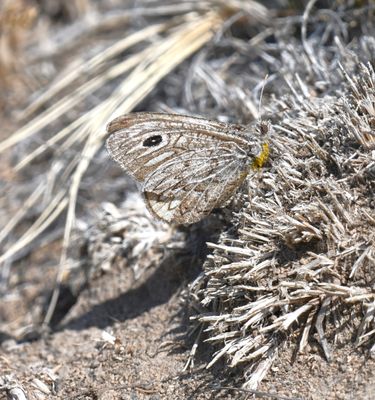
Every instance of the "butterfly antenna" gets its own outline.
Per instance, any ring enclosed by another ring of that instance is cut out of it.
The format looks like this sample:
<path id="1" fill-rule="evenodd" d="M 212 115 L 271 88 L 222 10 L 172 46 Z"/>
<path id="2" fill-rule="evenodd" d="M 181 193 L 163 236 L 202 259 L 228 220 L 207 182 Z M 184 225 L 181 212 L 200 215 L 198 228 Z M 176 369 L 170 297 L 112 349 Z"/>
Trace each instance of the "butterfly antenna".
<path id="1" fill-rule="evenodd" d="M 260 117 L 261 113 L 261 109 L 263 96 L 265 86 L 266 86 L 268 78 L 268 74 L 266 74 L 265 79 L 264 77 L 263 84 L 261 90 L 259 102 L 258 114 Z"/>

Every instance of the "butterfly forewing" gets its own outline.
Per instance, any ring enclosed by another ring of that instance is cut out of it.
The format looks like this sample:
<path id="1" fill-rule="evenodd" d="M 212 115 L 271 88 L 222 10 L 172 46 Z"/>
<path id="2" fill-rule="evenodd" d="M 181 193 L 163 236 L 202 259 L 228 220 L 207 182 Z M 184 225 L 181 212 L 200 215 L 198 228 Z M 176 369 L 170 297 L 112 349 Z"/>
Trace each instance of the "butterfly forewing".
<path id="1" fill-rule="evenodd" d="M 148 113 L 136 113 L 117 118 L 109 124 L 108 131 L 111 135 L 107 141 L 107 147 L 112 157 L 131 175 L 141 183 L 147 206 L 151 213 L 161 220 L 183 224 L 196 222 L 211 212 L 213 208 L 221 206 L 225 200 L 229 198 L 238 187 L 248 172 L 249 166 L 248 143 L 241 135 L 245 127 L 237 125 L 230 125 L 205 119 L 179 115 Z"/>

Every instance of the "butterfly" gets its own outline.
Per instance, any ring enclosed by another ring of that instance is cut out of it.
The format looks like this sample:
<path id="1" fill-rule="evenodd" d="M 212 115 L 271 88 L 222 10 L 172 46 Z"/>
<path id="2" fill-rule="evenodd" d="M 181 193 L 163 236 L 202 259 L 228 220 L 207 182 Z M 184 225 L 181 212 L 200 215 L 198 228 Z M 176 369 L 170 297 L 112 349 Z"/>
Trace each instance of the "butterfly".
<path id="1" fill-rule="evenodd" d="M 144 112 L 120 116 L 109 123 L 107 127 L 108 137 L 106 146 L 111 157 L 131 176 L 140 183 L 147 208 L 153 216 L 168 223 L 181 224 L 192 224 L 206 216 L 215 208 L 222 207 L 241 185 L 251 170 L 259 168 L 266 162 L 269 152 L 268 143 L 262 143 L 260 136 L 255 134 L 249 135 L 249 128 L 243 125 L 223 123 L 202 118 L 182 115 Z"/>

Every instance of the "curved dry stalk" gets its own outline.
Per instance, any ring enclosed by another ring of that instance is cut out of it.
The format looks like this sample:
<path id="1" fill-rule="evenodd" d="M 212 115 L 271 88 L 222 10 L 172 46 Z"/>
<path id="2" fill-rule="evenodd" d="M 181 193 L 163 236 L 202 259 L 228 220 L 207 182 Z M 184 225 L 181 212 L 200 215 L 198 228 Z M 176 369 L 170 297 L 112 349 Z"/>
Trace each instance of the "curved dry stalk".
<path id="1" fill-rule="evenodd" d="M 17 242 L 1 255 L 0 256 L 0 263 L 2 263 L 14 256 L 18 252 L 29 244 L 43 232 L 59 217 L 66 207 L 68 203 L 67 199 L 64 197 L 65 193 L 65 190 L 60 190 L 55 196 L 52 200 L 28 230 L 19 238 Z"/>

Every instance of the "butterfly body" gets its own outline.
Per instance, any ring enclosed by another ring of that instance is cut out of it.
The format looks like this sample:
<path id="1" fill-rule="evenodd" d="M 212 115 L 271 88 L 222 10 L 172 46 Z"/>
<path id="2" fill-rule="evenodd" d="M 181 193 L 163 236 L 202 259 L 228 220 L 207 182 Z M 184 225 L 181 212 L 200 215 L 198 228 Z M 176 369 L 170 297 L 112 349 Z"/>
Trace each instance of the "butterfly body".
<path id="1" fill-rule="evenodd" d="M 119 163 L 128 174 L 141 183 L 146 204 L 151 214 L 167 222 L 181 224 L 190 224 L 198 221 L 211 212 L 213 208 L 220 207 L 230 198 L 246 177 L 259 150 L 259 141 L 249 141 L 246 137 L 246 126 L 222 123 L 201 118 L 180 115 L 151 113 L 133 113 L 116 118 L 108 125 L 107 130 L 110 135 L 107 141 L 107 148 L 113 159 Z"/>

